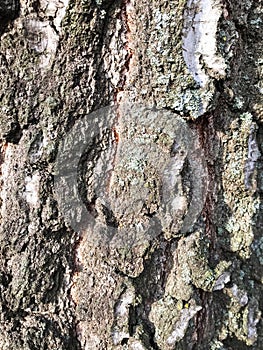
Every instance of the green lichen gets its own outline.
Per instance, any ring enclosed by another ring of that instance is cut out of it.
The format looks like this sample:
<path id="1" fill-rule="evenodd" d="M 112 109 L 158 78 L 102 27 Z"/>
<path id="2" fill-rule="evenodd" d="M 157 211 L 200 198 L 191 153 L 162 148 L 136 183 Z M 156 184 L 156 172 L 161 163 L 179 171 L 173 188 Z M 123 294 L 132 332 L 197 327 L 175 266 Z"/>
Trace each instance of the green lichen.
<path id="1" fill-rule="evenodd" d="M 245 169 L 248 153 L 248 143 L 252 122 L 252 117 L 251 113 L 243 113 L 240 117 L 240 119 L 232 122 L 233 127 L 225 137 L 226 142 L 225 145 L 224 158 L 226 166 L 223 172 L 223 178 L 224 198 L 232 213 L 224 227 L 229 234 L 229 244 L 232 251 L 237 252 L 242 258 L 247 259 L 251 255 L 250 247 L 253 240 L 253 229 L 251 224 L 254 216 L 258 210 L 259 198 L 252 196 L 245 186 Z M 237 125 L 239 125 L 237 130 Z"/>
<path id="2" fill-rule="evenodd" d="M 192 298 L 187 305 L 186 303 L 183 308 L 178 302 L 169 296 L 168 296 L 152 304 L 151 311 L 149 317 L 150 321 L 154 323 L 155 329 L 155 340 L 159 347 L 164 350 L 173 348 L 177 345 L 180 340 L 182 340 L 186 333 L 187 332 L 190 321 L 202 307 L 197 305 L 195 301 Z"/>
<path id="3" fill-rule="evenodd" d="M 232 288 L 225 289 L 225 293 L 227 293 L 231 299 L 227 314 L 227 320 L 221 330 L 220 335 L 220 339 L 224 339 L 231 333 L 235 335 L 237 339 L 244 342 L 249 346 L 253 345 L 257 339 L 257 325 L 261 317 L 261 313 L 258 302 L 254 297 L 249 298 L 247 292 L 241 289 L 236 285 L 234 284 Z"/>

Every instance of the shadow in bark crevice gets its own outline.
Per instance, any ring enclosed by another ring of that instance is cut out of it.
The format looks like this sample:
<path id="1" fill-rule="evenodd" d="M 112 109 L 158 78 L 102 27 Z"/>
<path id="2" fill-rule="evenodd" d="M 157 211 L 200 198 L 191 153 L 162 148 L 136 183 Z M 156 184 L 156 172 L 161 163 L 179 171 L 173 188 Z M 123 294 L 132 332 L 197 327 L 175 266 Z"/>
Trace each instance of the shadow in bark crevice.
<path id="1" fill-rule="evenodd" d="M 4 33 L 9 23 L 18 17 L 20 9 L 20 4 L 19 0 L 1 0 L 0 7 L 0 36 Z"/>
<path id="2" fill-rule="evenodd" d="M 152 243 L 152 247 L 156 246 L 148 259 L 144 261 L 144 271 L 137 277 L 132 279 L 132 283 L 135 288 L 136 295 L 141 298 L 141 303 L 131 308 L 130 307 L 129 327 L 130 335 L 134 335 L 136 332 L 136 327 L 142 325 L 144 330 L 141 341 L 148 349 L 157 350 L 161 350 L 155 340 L 155 326 L 149 319 L 149 314 L 151 310 L 151 305 L 155 302 L 161 299 L 164 295 L 166 282 L 173 265 L 173 255 L 174 245 L 173 240 L 167 242 L 162 236 L 159 240 L 159 242 L 155 241 Z"/>

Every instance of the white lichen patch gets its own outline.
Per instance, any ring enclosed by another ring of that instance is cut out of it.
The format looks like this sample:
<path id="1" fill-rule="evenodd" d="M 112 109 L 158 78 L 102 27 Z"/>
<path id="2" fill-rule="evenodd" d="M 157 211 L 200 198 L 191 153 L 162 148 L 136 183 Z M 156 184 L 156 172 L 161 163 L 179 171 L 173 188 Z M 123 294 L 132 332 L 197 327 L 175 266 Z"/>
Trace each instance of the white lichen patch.
<path id="1" fill-rule="evenodd" d="M 162 31 L 164 29 L 162 28 L 166 28 L 170 25 L 169 24 L 170 17 L 168 13 L 164 13 L 157 9 L 154 15 L 154 21 L 156 25 L 155 28 Z"/>
<path id="2" fill-rule="evenodd" d="M 133 302 L 134 298 L 134 292 L 131 290 L 130 290 L 125 294 L 124 294 L 116 308 L 116 316 L 118 316 L 122 317 L 126 315 L 129 311 L 129 305 Z"/>
<path id="3" fill-rule="evenodd" d="M 116 331 L 115 330 L 112 334 L 112 336 L 113 344 L 116 345 L 120 344 L 123 339 L 128 338 L 129 338 L 129 333 L 122 332 Z"/>
<path id="4" fill-rule="evenodd" d="M 196 303 L 192 298 L 189 302 L 185 308 L 179 309 L 177 300 L 169 296 L 165 297 L 152 304 L 151 309 L 149 316 L 149 320 L 154 324 L 155 328 L 155 340 L 160 349 L 166 350 L 169 349 L 173 349 L 180 340 L 184 337 L 189 325 L 190 320 L 203 308 L 199 305 L 196 305 Z"/>
<path id="5" fill-rule="evenodd" d="M 231 215 L 224 222 L 223 227 L 227 230 L 229 237 L 227 243 L 232 251 L 238 253 L 242 259 L 248 259 L 251 255 L 251 245 L 254 240 L 254 215 L 258 212 L 260 203 L 259 195 L 255 193 L 256 187 L 256 175 L 258 158 L 260 153 L 256 141 L 255 128 L 251 113 L 243 113 L 238 120 L 232 122 L 231 127 L 227 135 L 223 136 L 223 142 L 225 146 L 224 153 L 224 157 L 225 165 L 222 174 L 222 180 L 224 192 L 224 198 L 226 205 L 231 209 Z"/>
<path id="6" fill-rule="evenodd" d="M 258 301 L 253 297 L 249 297 L 248 292 L 245 290 L 240 288 L 238 285 L 234 284 L 231 288 L 226 288 L 225 293 L 229 296 L 231 301 L 229 310 L 228 315 L 228 325 L 229 331 L 233 334 L 240 340 L 244 342 L 250 346 L 256 342 L 258 337 L 258 333 L 257 326 L 261 318 L 261 313 Z"/>
<path id="7" fill-rule="evenodd" d="M 51 1 L 47 0 L 41 0 L 39 1 L 40 5 L 40 15 L 41 13 L 45 16 L 54 18 L 53 22 L 55 26 L 57 31 L 60 32 L 61 30 L 61 23 L 65 15 L 67 6 L 68 6 L 69 0 L 55 0 Z"/>
<path id="8" fill-rule="evenodd" d="M 25 187 L 24 196 L 27 202 L 34 207 L 35 207 L 38 205 L 39 201 L 39 185 L 40 177 L 38 173 L 36 173 L 31 176 L 27 176 L 25 179 Z"/>
<path id="9" fill-rule="evenodd" d="M 55 55 L 61 31 L 61 23 L 65 15 L 67 6 L 69 1 L 67 0 L 55 0 L 51 1 L 41 0 L 39 3 L 39 11 L 37 16 L 33 15 L 26 15 L 26 18 L 21 22 L 19 19 L 18 25 L 25 33 L 25 37 L 29 48 L 40 54 L 39 63 L 40 68 L 44 69 L 48 67 Z M 21 13 L 25 13 L 27 11 L 22 7 L 28 5 L 22 1 L 21 6 Z"/>
<path id="10" fill-rule="evenodd" d="M 237 300 L 241 307 L 247 305 L 248 301 L 248 296 L 246 291 L 242 290 L 235 284 L 234 284 L 231 289 L 232 294 L 235 299 Z"/>
<path id="11" fill-rule="evenodd" d="M 256 178 L 257 168 L 257 164 L 259 159 L 261 155 L 257 141 L 257 131 L 258 127 L 255 123 L 251 123 L 250 131 L 248 143 L 248 151 L 247 160 L 245 168 L 245 187 L 250 190 L 255 191 L 257 187 Z"/>
<path id="12" fill-rule="evenodd" d="M 197 312 L 201 310 L 203 308 L 200 306 L 194 306 L 188 309 L 186 308 L 181 310 L 180 316 L 179 320 L 176 323 L 174 330 L 167 340 L 167 344 L 172 345 L 176 345 L 174 344 L 183 338 L 189 325 L 189 321 L 195 316 Z"/>
<path id="13" fill-rule="evenodd" d="M 220 275 L 218 279 L 217 279 L 213 288 L 213 291 L 220 290 L 222 290 L 229 281 L 230 283 L 231 277 L 230 279 L 230 274 L 229 272 L 225 272 L 221 275 Z"/>
<path id="14" fill-rule="evenodd" d="M 217 50 L 216 33 L 219 19 L 222 13 L 222 6 L 221 1 L 215 0 L 188 0 L 185 12 L 183 35 L 182 39 L 183 55 L 185 62 L 191 74 L 200 87 L 202 91 L 211 90 L 211 78 L 221 79 L 225 77 L 226 64 L 223 58 L 218 54 Z M 202 94 L 202 99 L 203 107 L 200 113 L 204 113 L 208 107 L 209 101 L 206 97 L 206 94 Z"/>
<path id="15" fill-rule="evenodd" d="M 10 164 L 12 164 L 12 160 L 13 156 L 17 150 L 16 151 L 17 146 L 12 144 L 7 144 L 5 147 L 4 151 L 5 157 L 5 161 L 1 166 L 1 179 L 2 183 L 1 194 L 1 202 L 2 200 L 1 207 L 1 213 L 2 217 L 7 210 L 7 209 L 9 194 L 9 189 L 7 185 L 8 181 L 9 178 L 12 171 Z"/>
<path id="16" fill-rule="evenodd" d="M 247 326 L 246 332 L 247 334 L 247 344 L 250 345 L 254 344 L 257 339 L 258 334 L 257 331 L 257 325 L 259 322 L 261 318 L 261 311 L 259 311 L 258 304 L 256 300 L 252 300 L 252 301 L 248 306 L 246 312 L 244 313 L 246 317 L 243 318 L 247 319 L 246 327 Z"/>
<path id="17" fill-rule="evenodd" d="M 223 58 L 217 54 L 216 35 L 218 22 L 222 12 L 222 6 L 218 0 L 189 0 L 187 6 L 183 39 L 183 55 L 186 63 L 195 80 L 199 83 L 201 87 L 205 87 L 209 83 L 210 76 L 214 76 L 222 78 L 225 76 L 225 72 L 226 66 Z"/>
<path id="18" fill-rule="evenodd" d="M 140 342 L 136 340 L 137 341 L 132 341 L 134 342 L 130 343 L 130 349 L 133 350 L 146 350 L 146 349 Z"/>
<path id="19" fill-rule="evenodd" d="M 129 312 L 130 306 L 134 303 L 135 297 L 135 291 L 133 287 L 130 287 L 122 293 L 116 303 L 114 313 L 115 319 L 114 326 L 112 334 L 112 340 L 114 345 L 122 344 L 121 343 L 123 339 L 128 339 L 130 338 L 129 329 L 129 316 L 130 318 Z"/>

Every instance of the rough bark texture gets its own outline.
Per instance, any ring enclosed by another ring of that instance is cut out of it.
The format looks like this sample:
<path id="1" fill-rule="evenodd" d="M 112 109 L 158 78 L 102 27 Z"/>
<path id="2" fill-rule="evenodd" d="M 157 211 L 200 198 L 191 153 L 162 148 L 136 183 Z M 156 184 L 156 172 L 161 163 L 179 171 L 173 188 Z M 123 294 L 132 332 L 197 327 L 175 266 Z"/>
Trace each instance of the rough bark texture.
<path id="1" fill-rule="evenodd" d="M 263 330 L 261 317 L 263 287 L 262 195 L 263 189 L 262 162 L 263 146 L 262 79 L 262 2 L 258 0 L 160 0 L 119 0 L 115 1 L 103 0 L 23 0 L 19 1 L 5 0 L 0 3 L 1 40 L 0 47 L 1 104 L 0 117 L 1 147 L 1 267 L 0 277 L 1 321 L 0 350 L 79 349 L 261 349 L 263 342 Z M 91 235 L 87 227 L 75 232 L 65 219 L 59 206 L 54 185 L 55 167 L 59 146 L 81 118 L 86 118 L 91 112 L 110 104 L 116 107 L 115 114 L 104 120 L 103 115 L 88 121 L 79 138 L 95 123 L 101 132 L 94 138 L 80 161 L 81 175 L 74 188 L 81 193 L 83 202 L 98 224 Z M 173 153 L 175 128 L 186 125 L 193 135 L 195 151 L 205 159 L 207 174 L 203 179 L 208 186 L 206 199 L 201 214 L 186 232 L 180 228 L 180 217 L 187 215 L 194 185 L 202 186 L 195 178 L 204 175 L 193 168 L 201 169 L 194 152 Z M 97 171 L 111 163 L 108 197 L 112 210 L 107 211 L 96 191 Z M 162 207 L 158 168 L 166 163 L 175 171 L 176 184 L 163 194 L 168 204 Z M 156 224 L 151 239 L 143 235 L 132 244 L 122 236 L 122 232 L 136 232 L 128 227 L 149 227 L 153 219 Z M 95 241 L 101 225 L 114 228 L 119 241 Z M 169 194 L 180 202 L 178 218 L 169 207 Z M 138 106 L 124 112 L 121 104 Z M 154 154 L 149 145 L 150 141 L 158 146 Z M 192 160 L 189 167 L 185 166 L 187 153 Z M 149 119 L 146 107 L 150 109 L 154 119 Z M 162 123 L 158 118 L 160 109 Z"/>

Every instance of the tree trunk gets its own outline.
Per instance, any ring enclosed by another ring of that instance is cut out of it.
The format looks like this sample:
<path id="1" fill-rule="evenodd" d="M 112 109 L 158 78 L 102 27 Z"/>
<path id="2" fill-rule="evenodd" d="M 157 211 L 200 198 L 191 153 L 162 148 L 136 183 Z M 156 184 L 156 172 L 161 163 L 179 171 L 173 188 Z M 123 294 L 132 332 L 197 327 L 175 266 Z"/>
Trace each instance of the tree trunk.
<path id="1" fill-rule="evenodd" d="M 139 0 L 50 0 L 3 0 L 0 5 L 1 39 L 0 61 L 1 91 L 0 127 L 1 137 L 1 271 L 0 279 L 1 317 L 0 350 L 77 349 L 261 349 L 263 342 L 263 331 L 261 319 L 263 250 L 262 231 L 262 194 L 263 190 L 262 159 L 263 150 L 262 77 L 262 0 Z"/>

